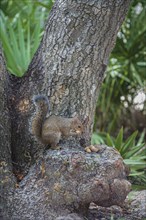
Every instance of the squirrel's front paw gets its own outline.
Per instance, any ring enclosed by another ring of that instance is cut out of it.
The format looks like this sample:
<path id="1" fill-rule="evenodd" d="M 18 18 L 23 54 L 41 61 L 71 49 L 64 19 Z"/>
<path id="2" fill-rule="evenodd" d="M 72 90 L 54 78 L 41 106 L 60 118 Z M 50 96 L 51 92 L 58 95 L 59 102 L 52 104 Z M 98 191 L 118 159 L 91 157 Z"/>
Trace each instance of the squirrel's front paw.
<path id="1" fill-rule="evenodd" d="M 99 148 L 94 146 L 95 145 L 92 145 L 85 147 L 85 151 L 88 153 L 95 152 L 97 153 L 100 149 Z"/>

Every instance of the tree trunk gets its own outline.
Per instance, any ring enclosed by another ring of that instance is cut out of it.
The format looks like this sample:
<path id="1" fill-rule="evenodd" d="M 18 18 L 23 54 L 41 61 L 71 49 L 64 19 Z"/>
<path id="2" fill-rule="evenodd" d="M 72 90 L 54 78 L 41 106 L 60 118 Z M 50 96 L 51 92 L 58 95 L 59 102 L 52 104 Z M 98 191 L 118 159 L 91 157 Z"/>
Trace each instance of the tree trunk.
<path id="1" fill-rule="evenodd" d="M 94 115 L 99 88 L 102 82 L 110 53 L 113 48 L 119 28 L 125 16 L 130 0 L 122 1 L 96 1 L 98 0 L 90 1 L 64 1 L 58 0 L 55 4 L 51 12 L 47 22 L 45 32 L 39 48 L 34 57 L 25 76 L 20 80 L 15 79 L 12 86 L 13 95 L 11 100 L 12 106 L 12 138 L 13 160 L 18 164 L 21 169 L 26 171 L 26 166 L 34 159 L 34 155 L 40 148 L 39 144 L 37 150 L 36 143 L 30 131 L 30 123 L 34 110 L 32 101 L 33 95 L 40 94 L 44 94 L 48 96 L 50 104 L 50 114 L 62 115 L 68 117 L 78 114 L 83 121 L 87 118 L 89 119 L 86 128 L 86 136 L 85 145 L 90 140 L 92 131 Z"/>
<path id="2" fill-rule="evenodd" d="M 12 193 L 16 182 L 14 176 L 12 172 L 11 150 L 11 130 L 10 117 L 8 107 L 8 86 L 9 80 L 5 65 L 4 59 L 1 48 L 0 46 L 0 180 L 1 198 L 0 213 L 2 210 L 6 210 L 8 209 L 7 204 L 8 195 Z"/>
<path id="3" fill-rule="evenodd" d="M 114 204 L 121 204 L 129 191 L 129 183 L 124 179 L 126 178 L 125 169 L 120 156 L 114 151 L 106 147 L 99 147 L 99 154 L 86 154 L 83 150 L 82 145 L 87 146 L 90 142 L 93 124 L 94 115 L 99 88 L 103 80 L 110 53 L 113 48 L 116 38 L 119 29 L 125 16 L 131 0 L 108 0 L 104 1 L 96 0 L 80 0 L 76 1 L 68 0 L 57 0 L 50 14 L 46 26 L 44 35 L 39 47 L 29 67 L 27 72 L 23 78 L 11 77 L 11 95 L 9 98 L 9 103 L 11 118 L 11 135 L 10 132 L 10 125 L 6 102 L 7 94 L 3 96 L 5 85 L 7 85 L 6 74 L 3 74 L 1 82 L 2 94 L 0 96 L 5 115 L 5 119 L 2 118 L 2 127 L 8 137 L 7 141 L 2 129 L 2 149 L 6 149 L 4 157 L 9 161 L 11 155 L 12 157 L 15 176 L 22 174 L 27 176 L 20 182 L 20 188 L 16 190 L 14 196 L 8 199 L 8 205 L 13 199 L 13 208 L 10 204 L 10 215 L 12 219 L 45 219 L 52 219 L 61 214 L 65 214 L 76 211 L 84 212 L 92 201 L 98 204 L 108 206 Z M 50 105 L 50 114 L 54 114 L 69 117 L 76 115 L 85 123 L 85 131 L 80 139 L 72 139 L 60 143 L 64 150 L 58 151 L 47 151 L 44 157 L 44 146 L 36 141 L 31 132 L 31 120 L 35 111 L 32 99 L 35 94 L 44 94 L 48 97 Z M 8 161 L 8 166 L 11 172 L 12 165 Z M 11 144 L 12 154 L 8 151 Z M 3 123 L 7 123 L 4 127 Z"/>

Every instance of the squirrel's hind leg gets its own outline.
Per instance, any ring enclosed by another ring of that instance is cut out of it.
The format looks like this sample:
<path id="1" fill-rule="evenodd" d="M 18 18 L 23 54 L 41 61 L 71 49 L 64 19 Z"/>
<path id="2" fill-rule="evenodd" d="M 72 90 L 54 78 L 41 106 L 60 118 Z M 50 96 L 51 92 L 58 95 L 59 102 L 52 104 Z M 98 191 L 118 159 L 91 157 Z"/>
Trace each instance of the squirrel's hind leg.
<path id="1" fill-rule="evenodd" d="M 54 133 L 56 134 L 53 133 L 50 137 L 50 141 L 49 139 L 51 148 L 52 149 L 56 150 L 54 149 L 59 150 L 62 148 L 59 146 L 58 145 L 58 144 L 61 138 L 61 133 L 59 132 Z"/>

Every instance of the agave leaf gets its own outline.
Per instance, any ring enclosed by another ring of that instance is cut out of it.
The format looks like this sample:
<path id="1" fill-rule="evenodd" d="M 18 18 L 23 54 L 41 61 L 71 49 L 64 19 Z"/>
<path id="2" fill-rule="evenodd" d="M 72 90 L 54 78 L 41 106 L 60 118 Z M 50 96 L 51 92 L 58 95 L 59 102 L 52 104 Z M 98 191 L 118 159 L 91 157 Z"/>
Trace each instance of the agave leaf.
<path id="1" fill-rule="evenodd" d="M 135 68 L 135 64 L 134 66 L 131 62 L 131 69 L 133 72 L 134 77 L 138 84 L 142 87 L 143 87 L 144 83 L 143 83 L 141 78 L 137 72 Z"/>
<path id="2" fill-rule="evenodd" d="M 133 46 L 139 37 L 144 31 L 145 33 L 146 28 L 145 21 L 145 8 L 143 8 L 143 9 L 139 15 L 134 17 L 133 18 L 131 22 L 131 27 L 130 29 L 131 33 L 127 43 L 128 47 L 129 48 L 133 47 Z"/>
<path id="3" fill-rule="evenodd" d="M 138 139 L 137 145 L 141 145 L 144 141 L 145 134 L 146 130 L 144 130 L 141 134 L 139 140 Z"/>
<path id="4" fill-rule="evenodd" d="M 104 144 L 105 143 L 103 137 L 99 134 L 93 133 L 92 136 L 91 143 L 94 144 Z"/>
<path id="5" fill-rule="evenodd" d="M 121 147 L 122 147 L 123 135 L 123 127 L 122 127 L 119 132 L 117 137 L 115 141 L 115 146 L 118 151 L 120 151 Z"/>
<path id="6" fill-rule="evenodd" d="M 146 165 L 146 162 L 144 161 L 138 161 L 140 160 L 136 161 L 135 161 L 131 159 L 124 159 L 124 162 L 128 165 Z"/>
<path id="7" fill-rule="evenodd" d="M 125 153 L 124 155 L 123 153 L 123 158 L 127 159 L 133 156 L 137 153 L 139 152 L 141 156 L 141 151 L 145 144 L 141 144 L 141 145 L 133 147 L 130 151 Z"/>
<path id="8" fill-rule="evenodd" d="M 114 147 L 115 146 L 112 139 L 108 133 L 107 132 L 106 140 L 106 144 L 109 146 L 113 146 Z"/>
<path id="9" fill-rule="evenodd" d="M 117 73 L 117 76 L 127 82 L 131 84 L 133 83 L 130 79 L 123 74 L 119 73 Z"/>
<path id="10" fill-rule="evenodd" d="M 138 133 L 138 131 L 135 131 L 126 141 L 124 145 L 123 143 L 123 145 L 120 152 L 121 152 L 121 153 L 123 156 L 125 152 L 126 152 L 131 148 L 132 148 L 134 141 Z"/>
<path id="11" fill-rule="evenodd" d="M 15 61 L 14 65 L 18 66 L 17 65 L 18 62 L 21 67 L 22 63 L 20 62 L 22 62 L 21 55 L 20 51 L 18 47 L 18 43 L 16 34 L 15 34 L 11 25 L 9 25 L 9 30 L 10 42 L 12 42 L 12 46 L 13 54 L 15 50 L 15 56 L 14 57 Z"/>
<path id="12" fill-rule="evenodd" d="M 38 23 L 36 25 L 34 30 L 32 39 L 34 40 L 33 45 L 32 52 L 32 56 L 33 56 L 37 49 L 40 41 L 41 28 L 39 20 Z"/>
<path id="13" fill-rule="evenodd" d="M 146 155 L 141 155 L 143 156 L 137 155 L 132 157 L 130 157 L 134 160 L 145 160 L 146 159 Z M 146 164 L 146 163 L 145 162 L 145 164 Z"/>
<path id="14" fill-rule="evenodd" d="M 15 65 L 15 60 L 14 56 L 13 51 L 8 42 L 9 42 L 7 35 L 6 33 L 5 35 L 5 31 L 4 33 L 2 29 L 1 32 L 1 37 L 0 35 L 2 42 L 2 44 L 4 49 L 4 53 L 6 57 L 7 62 L 7 66 L 12 68 L 13 70 L 14 75 L 16 70 Z M 6 52 L 7 50 L 7 54 Z"/>
<path id="15" fill-rule="evenodd" d="M 140 176 L 145 174 L 144 171 L 140 172 L 134 170 L 133 172 L 133 169 L 129 175 L 130 176 Z"/>
<path id="16" fill-rule="evenodd" d="M 18 19 L 18 35 L 19 47 L 21 52 L 21 56 L 22 62 L 23 62 L 22 67 L 24 70 L 25 71 L 27 69 L 26 56 L 27 55 L 25 47 L 25 43 L 24 30 L 22 27 L 22 24 L 20 19 Z"/>
<path id="17" fill-rule="evenodd" d="M 146 188 L 145 184 L 144 186 L 142 185 L 140 185 L 132 184 L 132 190 L 136 191 L 145 190 Z M 145 220 L 145 219 L 144 218 L 144 220 Z"/>
<path id="18" fill-rule="evenodd" d="M 28 20 L 27 27 L 27 43 L 26 41 L 27 45 L 27 57 L 26 55 L 27 59 L 27 64 L 28 66 L 31 58 L 30 47 L 31 43 L 30 32 L 30 23 Z"/>
<path id="19" fill-rule="evenodd" d="M 112 55 L 113 53 L 114 57 L 118 57 L 119 58 L 125 56 L 127 56 L 127 48 L 125 46 L 127 45 L 123 42 L 123 38 L 122 40 L 119 36 L 117 39 L 117 43 L 115 48 L 114 49 Z"/>

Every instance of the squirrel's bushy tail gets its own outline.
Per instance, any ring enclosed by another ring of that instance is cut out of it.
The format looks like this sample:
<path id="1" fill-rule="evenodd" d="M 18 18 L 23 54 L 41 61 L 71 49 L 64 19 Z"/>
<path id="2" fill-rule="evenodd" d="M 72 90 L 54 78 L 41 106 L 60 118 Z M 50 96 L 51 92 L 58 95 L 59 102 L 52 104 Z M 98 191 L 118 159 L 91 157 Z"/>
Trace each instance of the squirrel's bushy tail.
<path id="1" fill-rule="evenodd" d="M 32 133 L 37 139 L 41 141 L 42 137 L 42 127 L 43 121 L 44 121 L 49 110 L 49 105 L 47 97 L 44 95 L 37 95 L 33 97 L 33 101 L 36 107 L 36 112 L 33 118 L 32 119 Z"/>

